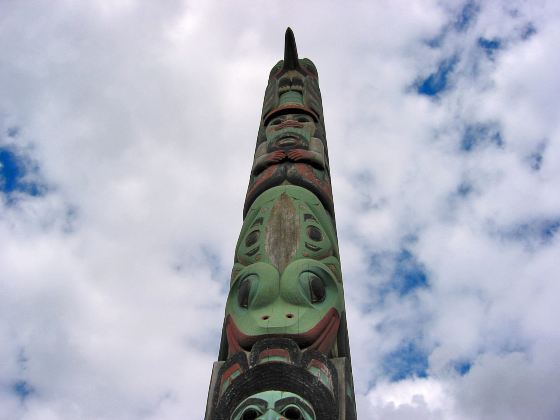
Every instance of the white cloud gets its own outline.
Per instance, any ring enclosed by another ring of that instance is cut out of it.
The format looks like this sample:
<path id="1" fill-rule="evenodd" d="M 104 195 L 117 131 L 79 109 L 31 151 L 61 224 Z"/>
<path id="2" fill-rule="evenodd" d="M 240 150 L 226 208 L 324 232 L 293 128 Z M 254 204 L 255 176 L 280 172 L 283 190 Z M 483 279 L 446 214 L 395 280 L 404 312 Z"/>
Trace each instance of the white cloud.
<path id="1" fill-rule="evenodd" d="M 360 401 L 365 417 L 373 419 L 389 419 L 393 420 L 410 418 L 425 419 L 442 419 L 457 420 L 462 419 L 455 414 L 453 397 L 448 390 L 449 384 L 433 379 L 421 378 L 413 378 L 394 383 L 380 383 Z"/>

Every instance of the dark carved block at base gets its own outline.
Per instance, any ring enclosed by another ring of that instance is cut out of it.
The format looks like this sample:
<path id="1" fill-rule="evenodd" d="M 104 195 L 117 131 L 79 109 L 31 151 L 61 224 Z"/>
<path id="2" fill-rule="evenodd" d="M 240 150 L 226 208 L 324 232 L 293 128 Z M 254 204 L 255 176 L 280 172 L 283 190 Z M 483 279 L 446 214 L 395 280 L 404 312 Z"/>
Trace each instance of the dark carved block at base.
<path id="1" fill-rule="evenodd" d="M 336 371 L 338 402 L 338 415 L 337 420 L 357 420 L 354 395 L 352 383 L 352 379 L 349 360 L 345 357 L 329 359 Z M 216 392 L 216 387 L 219 386 L 220 372 L 226 362 L 214 362 L 212 372 L 205 415 L 204 420 L 216 420 L 215 405 L 212 397 Z"/>

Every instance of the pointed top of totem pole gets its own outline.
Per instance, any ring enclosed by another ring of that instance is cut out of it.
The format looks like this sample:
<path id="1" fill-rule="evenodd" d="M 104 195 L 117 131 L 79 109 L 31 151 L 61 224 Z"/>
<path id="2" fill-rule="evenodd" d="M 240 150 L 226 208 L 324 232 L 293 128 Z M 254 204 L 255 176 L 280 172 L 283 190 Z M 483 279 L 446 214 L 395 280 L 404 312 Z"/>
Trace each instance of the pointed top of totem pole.
<path id="1" fill-rule="evenodd" d="M 294 35 L 292 29 L 288 27 L 285 34 L 285 45 L 284 58 L 283 71 L 296 70 L 299 66 L 297 48 Z"/>

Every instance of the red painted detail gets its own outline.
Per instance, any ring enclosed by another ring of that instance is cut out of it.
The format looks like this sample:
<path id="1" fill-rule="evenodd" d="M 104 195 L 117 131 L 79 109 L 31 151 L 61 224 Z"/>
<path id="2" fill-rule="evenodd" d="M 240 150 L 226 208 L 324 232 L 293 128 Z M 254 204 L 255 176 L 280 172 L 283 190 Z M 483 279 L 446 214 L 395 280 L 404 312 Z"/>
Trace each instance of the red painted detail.
<path id="1" fill-rule="evenodd" d="M 230 385 L 232 380 L 233 380 L 239 375 L 235 375 L 236 373 L 241 374 L 242 369 L 238 362 L 227 369 L 222 376 L 222 377 L 220 381 L 220 396 Z"/>
<path id="2" fill-rule="evenodd" d="M 296 162 L 308 159 L 312 159 L 312 154 L 309 150 L 297 148 L 293 149 L 291 149 L 287 151 L 287 155 L 289 160 L 295 162 Z"/>
<path id="3" fill-rule="evenodd" d="M 259 354 L 259 361 L 264 359 L 268 357 L 279 357 L 283 358 L 287 360 L 290 360 L 290 356 L 288 351 L 284 349 L 266 349 Z"/>
<path id="4" fill-rule="evenodd" d="M 317 177 L 311 166 L 307 164 L 303 163 L 294 163 L 293 166 L 298 175 L 294 176 L 289 173 L 287 178 L 290 182 L 294 182 L 289 178 L 300 178 L 301 180 L 305 180 L 316 186 L 321 192 L 325 196 L 331 201 L 333 199 L 332 195 L 332 191 L 330 183 Z"/>
<path id="5" fill-rule="evenodd" d="M 327 325 L 321 330 L 319 337 L 315 341 L 310 347 L 318 350 L 323 353 L 328 353 L 335 341 L 340 322 L 338 315 L 334 309 L 332 309 L 337 314 L 336 318 L 332 317 L 329 319 Z"/>
<path id="6" fill-rule="evenodd" d="M 229 379 L 230 376 L 236 372 L 241 370 L 241 366 L 240 365 L 236 363 L 226 370 L 222 376 L 220 386 L 223 386 L 224 382 Z"/>
<path id="7" fill-rule="evenodd" d="M 269 166 L 264 170 L 258 174 L 258 175 L 255 179 L 254 184 L 250 186 L 249 190 L 246 195 L 249 196 L 257 189 L 258 189 L 260 185 L 264 183 L 268 180 L 272 178 L 278 168 L 278 167 L 277 163 L 273 165 Z"/>
<path id="8" fill-rule="evenodd" d="M 226 332 L 230 355 L 242 351 L 249 351 L 254 343 L 260 339 L 272 337 L 283 337 L 292 339 L 303 349 L 315 349 L 323 353 L 327 354 L 334 343 L 340 323 L 340 316 L 335 308 L 331 308 L 323 318 L 312 328 L 306 332 L 298 334 L 276 334 L 248 335 L 243 333 L 235 324 L 231 315 L 228 315 L 226 321 Z"/>
<path id="9" fill-rule="evenodd" d="M 228 314 L 228 319 L 226 323 L 226 334 L 228 345 L 228 351 L 229 355 L 235 354 L 243 351 L 243 348 L 239 345 L 239 341 L 236 337 L 236 333 L 237 327 L 236 328 L 232 320 L 230 323 L 230 317 Z M 230 324 L 234 326 L 235 330 L 231 327 Z"/>
<path id="10" fill-rule="evenodd" d="M 325 364 L 316 359 L 312 359 L 309 365 L 318 369 L 327 377 L 329 381 L 331 386 L 333 385 L 332 382 L 332 376 L 329 370 Z"/>

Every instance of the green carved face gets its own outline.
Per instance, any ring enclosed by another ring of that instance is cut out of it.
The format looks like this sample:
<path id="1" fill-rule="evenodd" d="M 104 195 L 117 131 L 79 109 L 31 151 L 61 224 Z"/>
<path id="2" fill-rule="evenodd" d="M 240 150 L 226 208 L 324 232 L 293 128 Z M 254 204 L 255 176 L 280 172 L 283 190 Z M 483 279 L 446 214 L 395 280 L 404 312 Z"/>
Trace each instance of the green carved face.
<path id="1" fill-rule="evenodd" d="M 295 186 L 280 186 L 269 189 L 254 202 L 245 220 L 236 251 L 236 263 L 232 272 L 232 282 L 226 306 L 230 351 L 248 350 L 259 337 L 270 335 L 280 335 L 292 338 L 303 348 L 311 347 L 328 354 L 337 333 L 340 316 L 343 311 L 343 294 L 338 255 L 336 235 L 332 221 L 315 195 L 303 188 Z"/>
<path id="2" fill-rule="evenodd" d="M 343 310 L 342 284 L 338 282 L 325 264 L 311 259 L 298 259 L 289 264 L 281 275 L 275 267 L 267 263 L 255 263 L 240 271 L 231 288 L 226 306 L 226 316 L 230 317 L 229 333 L 228 338 L 231 348 L 243 348 L 248 350 L 259 337 L 270 335 L 279 335 L 293 338 L 303 348 L 312 347 L 327 353 L 330 349 L 338 331 L 339 317 Z"/>
<path id="3" fill-rule="evenodd" d="M 316 419 L 312 406 L 305 400 L 299 396 L 290 392 L 276 391 L 266 391 L 254 395 L 246 399 L 235 409 L 231 419 L 236 420 L 314 420 Z"/>
<path id="4" fill-rule="evenodd" d="M 266 127 L 266 136 L 269 146 L 269 150 L 273 150 L 287 148 L 307 148 L 311 138 L 315 132 L 316 125 L 312 117 L 304 113 L 292 113 L 282 115 L 272 118 Z M 301 95 L 295 92 L 287 92 L 282 96 L 291 95 Z"/>

